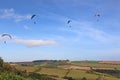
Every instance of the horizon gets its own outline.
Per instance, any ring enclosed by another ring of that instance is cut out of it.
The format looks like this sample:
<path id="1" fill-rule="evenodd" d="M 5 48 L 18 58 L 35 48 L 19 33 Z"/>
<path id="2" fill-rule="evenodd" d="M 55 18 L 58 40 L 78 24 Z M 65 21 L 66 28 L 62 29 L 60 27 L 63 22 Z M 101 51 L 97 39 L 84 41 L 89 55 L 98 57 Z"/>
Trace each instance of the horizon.
<path id="1" fill-rule="evenodd" d="M 83 61 L 88 62 L 86 61 L 90 62 L 92 61 L 99 62 L 120 62 L 120 61 L 115 61 L 105 60 L 107 61 L 101 60 L 72 60 L 74 61 L 68 60 L 71 62 L 78 61 L 79 63 L 79 61 L 83 62 L 81 61 L 85 62 Z M 17 61 L 19 62 L 32 62 L 37 60 L 32 60 L 30 61 Z M 16 62 L 16 61 L 13 61 L 13 63 Z M 7 62 L 10 63 L 12 62 Z M 48 59 L 47 61 L 49 61 Z M 59 61 L 58 59 L 57 61 Z M 42 61 L 42 60 L 41 59 L 41 61 Z M 43 61 L 44 61 L 44 60 L 43 59 Z M 53 59 L 53 61 L 54 61 L 54 60 Z"/>
<path id="2" fill-rule="evenodd" d="M 52 60 L 50 59 L 57 60 L 65 60 L 67 59 L 71 61 L 82 60 L 94 60 L 99 61 L 97 60 L 110 61 L 120 61 L 120 22 L 119 24 L 120 18 L 120 1 L 118 0 L 115 1 L 111 0 L 105 0 L 107 1 L 101 0 L 67 0 L 22 0 L 18 1 L 14 0 L 9 1 L 5 0 L 0 2 L 0 56 L 6 62 L 18 61 L 18 62 L 22 61 L 26 61 L 39 60 L 39 59 L 43 60 L 47 59 Z M 6 33 L 11 35 L 12 39 L 9 39 L 9 37 L 1 37 L 1 35 Z M 32 19 L 30 18 L 34 15 L 35 15 Z"/>

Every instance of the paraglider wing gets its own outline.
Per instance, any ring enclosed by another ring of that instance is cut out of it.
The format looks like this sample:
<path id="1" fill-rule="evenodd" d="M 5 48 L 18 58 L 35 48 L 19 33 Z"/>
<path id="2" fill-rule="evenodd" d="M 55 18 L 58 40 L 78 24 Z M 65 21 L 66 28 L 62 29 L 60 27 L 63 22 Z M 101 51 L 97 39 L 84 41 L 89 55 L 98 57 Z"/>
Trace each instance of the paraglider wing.
<path id="1" fill-rule="evenodd" d="M 1 37 L 7 36 L 11 39 L 12 39 L 11 35 L 7 34 L 2 34 Z"/>
<path id="2" fill-rule="evenodd" d="M 72 20 L 68 20 L 67 24 L 68 22 L 68 25 L 71 21 Z"/>
<path id="3" fill-rule="evenodd" d="M 69 27 L 71 27 L 70 22 L 71 24 L 71 20 L 69 20 L 68 19 L 67 24 L 69 24 Z"/>
<path id="4" fill-rule="evenodd" d="M 31 16 L 31 19 L 33 19 L 36 15 L 35 14 Z"/>
<path id="5" fill-rule="evenodd" d="M 31 16 L 31 21 L 36 15 L 35 14 Z M 36 24 L 36 21 L 34 21 L 34 24 Z"/>
<path id="6" fill-rule="evenodd" d="M 1 37 L 3 37 L 7 36 L 11 39 L 12 39 L 11 35 L 7 34 L 2 34 Z M 3 42 L 6 44 L 6 41 Z"/>

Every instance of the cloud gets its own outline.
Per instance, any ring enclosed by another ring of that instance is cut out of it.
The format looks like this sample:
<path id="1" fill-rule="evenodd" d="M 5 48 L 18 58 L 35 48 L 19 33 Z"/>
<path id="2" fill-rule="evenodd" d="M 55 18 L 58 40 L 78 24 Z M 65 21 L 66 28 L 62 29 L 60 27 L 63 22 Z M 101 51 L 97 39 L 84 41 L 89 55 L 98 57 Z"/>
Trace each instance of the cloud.
<path id="1" fill-rule="evenodd" d="M 52 40 L 31 40 L 19 39 L 15 39 L 14 38 L 13 43 L 22 44 L 28 47 L 32 47 L 43 46 L 54 45 L 58 43 Z"/>
<path id="2" fill-rule="evenodd" d="M 0 19 L 12 19 L 17 22 L 25 20 L 30 19 L 31 15 L 29 14 L 24 15 L 18 14 L 17 14 L 13 8 L 9 8 L 11 9 L 0 9 Z"/>

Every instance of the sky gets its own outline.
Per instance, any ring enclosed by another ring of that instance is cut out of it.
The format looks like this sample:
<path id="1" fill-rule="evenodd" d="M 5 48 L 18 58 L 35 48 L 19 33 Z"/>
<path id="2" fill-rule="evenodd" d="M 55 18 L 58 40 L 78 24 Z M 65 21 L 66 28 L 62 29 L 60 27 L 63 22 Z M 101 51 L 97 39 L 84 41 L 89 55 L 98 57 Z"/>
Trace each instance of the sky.
<path id="1" fill-rule="evenodd" d="M 119 24 L 120 18 L 120 0 L 67 0 L 0 0 L 0 56 L 5 60 L 3 61 L 12 62 L 25 61 L 42 60 L 46 60 L 44 59 L 51 60 L 64 60 L 68 59 L 72 61 L 77 60 L 101 60 L 120 61 L 120 22 Z M 7 36 L 2 37 L 2 34 L 7 34 L 11 35 L 12 39 L 11 39 Z M 36 15 L 35 17 L 31 19 L 32 15 Z M 94 15 L 98 14 L 101 16 L 96 16 Z M 69 21 L 70 19 L 70 23 L 66 23 Z M 6 44 L 4 43 L 6 40 Z"/>

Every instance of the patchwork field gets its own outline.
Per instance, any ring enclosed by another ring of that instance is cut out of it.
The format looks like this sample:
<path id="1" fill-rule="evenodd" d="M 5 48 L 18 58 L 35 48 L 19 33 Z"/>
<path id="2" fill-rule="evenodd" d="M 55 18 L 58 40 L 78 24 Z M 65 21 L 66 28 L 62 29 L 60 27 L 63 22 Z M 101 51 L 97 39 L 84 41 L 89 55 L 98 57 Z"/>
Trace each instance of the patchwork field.
<path id="1" fill-rule="evenodd" d="M 67 77 L 71 77 L 75 79 L 75 80 L 79 80 L 83 78 L 84 77 L 88 79 L 86 80 L 96 80 L 98 77 L 103 76 L 104 80 L 119 80 L 119 78 L 115 76 L 108 73 L 105 73 L 104 70 L 105 72 L 107 69 L 108 72 L 111 71 L 115 72 L 115 70 L 120 70 L 120 65 L 106 64 L 101 64 L 97 62 L 79 61 L 81 62 L 76 61 L 78 62 L 72 62 L 68 65 L 57 65 L 57 67 L 52 67 L 52 69 L 50 65 L 50 67 L 46 67 L 45 64 L 48 65 L 45 61 L 45 63 L 35 65 L 31 66 L 24 66 L 16 65 L 16 69 L 17 68 L 21 70 L 27 70 L 29 72 L 34 72 L 42 74 L 46 74 L 54 77 L 59 80 L 63 78 L 64 76 L 65 78 L 66 73 L 68 73 L 67 76 Z M 99 72 L 95 72 L 98 70 L 99 70 L 104 72 L 101 72 L 97 71 Z M 94 70 L 92 71 L 91 72 L 91 67 Z M 118 71 L 119 74 L 117 76 L 119 76 L 120 75 L 120 71 L 119 73 Z M 50 64 L 54 65 L 53 63 Z M 69 71 L 69 73 L 67 72 Z M 43 65 L 44 64 L 44 67 Z"/>

